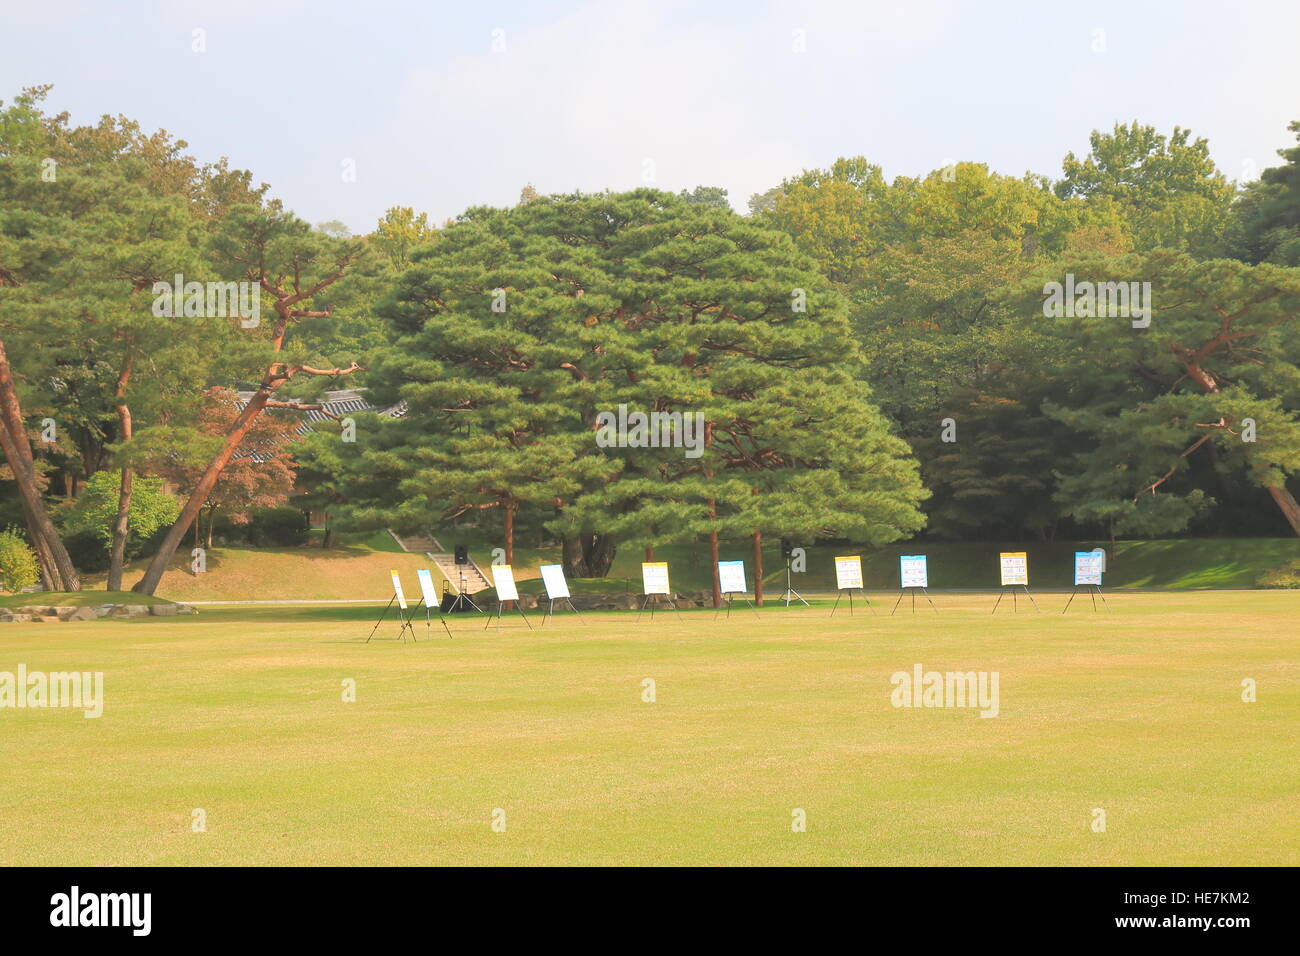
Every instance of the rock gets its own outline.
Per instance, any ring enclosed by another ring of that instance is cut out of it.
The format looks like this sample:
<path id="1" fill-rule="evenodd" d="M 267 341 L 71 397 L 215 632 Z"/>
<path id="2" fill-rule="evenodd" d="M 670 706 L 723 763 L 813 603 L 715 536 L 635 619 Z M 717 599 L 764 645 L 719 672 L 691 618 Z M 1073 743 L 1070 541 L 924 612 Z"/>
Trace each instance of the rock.
<path id="1" fill-rule="evenodd" d="M 107 616 L 116 619 L 149 616 L 149 606 L 145 605 L 119 605 L 110 605 L 110 610 Z"/>
<path id="2" fill-rule="evenodd" d="M 95 608 L 91 607 L 81 607 L 73 610 L 71 614 L 64 618 L 65 621 L 79 622 L 96 620 L 99 616 Z"/>
<path id="3" fill-rule="evenodd" d="M 31 621 L 31 615 L 23 613 L 18 613 L 11 611 L 0 611 L 0 622 L 24 623 Z"/>
<path id="4" fill-rule="evenodd" d="M 149 606 L 149 615 L 154 616 L 162 617 L 175 616 L 178 614 L 178 606 L 173 604 L 157 604 Z"/>
<path id="5" fill-rule="evenodd" d="M 178 604 L 176 606 L 178 614 L 194 614 L 198 612 L 194 606 L 187 604 Z"/>

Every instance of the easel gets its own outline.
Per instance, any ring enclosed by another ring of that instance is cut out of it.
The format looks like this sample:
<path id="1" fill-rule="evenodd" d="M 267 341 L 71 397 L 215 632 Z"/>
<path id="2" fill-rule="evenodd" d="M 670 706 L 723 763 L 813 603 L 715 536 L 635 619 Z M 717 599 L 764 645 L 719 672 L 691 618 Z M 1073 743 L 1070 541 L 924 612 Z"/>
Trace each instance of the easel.
<path id="1" fill-rule="evenodd" d="M 576 615 L 581 619 L 581 615 L 577 608 L 572 603 L 570 597 L 566 597 L 558 599 L 554 598 L 549 598 L 549 606 L 541 626 L 545 626 L 546 622 L 552 617 L 556 600 L 563 600 Z"/>
<path id="2" fill-rule="evenodd" d="M 464 565 L 458 565 L 459 569 L 459 587 L 456 595 L 452 603 L 449 607 L 447 613 L 462 611 L 462 602 L 467 603 L 475 610 L 481 613 L 485 612 L 475 603 L 470 595 L 465 590 L 466 585 Z M 444 588 L 450 582 L 444 581 Z"/>
<path id="3" fill-rule="evenodd" d="M 1098 612 L 1097 603 L 1097 597 L 1101 597 L 1103 605 L 1109 612 L 1108 604 L 1106 601 L 1099 585 L 1076 585 L 1062 613 L 1063 614 L 1067 611 L 1075 596 L 1079 593 L 1081 589 L 1088 589 L 1088 592 L 1092 598 L 1092 603 L 1094 612 Z"/>
<path id="4" fill-rule="evenodd" d="M 808 607 L 812 606 L 799 593 L 792 588 L 791 577 L 791 558 L 788 554 L 785 558 L 786 568 L 787 587 L 783 596 L 787 609 L 790 605 L 791 597 L 797 598 Z"/>
<path id="5" fill-rule="evenodd" d="M 829 616 L 833 616 L 841 599 L 847 592 L 849 600 L 849 612 L 852 617 L 853 613 L 853 591 L 857 590 L 861 592 L 864 600 L 869 610 L 874 614 L 874 610 L 864 588 L 844 588 L 839 590 L 836 601 Z"/>
<path id="6" fill-rule="evenodd" d="M 736 593 L 740 594 L 745 603 L 752 609 L 757 617 L 758 613 L 756 606 L 747 598 L 746 592 L 725 592 L 722 596 L 726 598 L 726 616 L 729 617 L 732 602 Z M 723 611 L 720 606 L 715 612 L 715 619 Z"/>
<path id="7" fill-rule="evenodd" d="M 431 610 L 426 600 L 422 601 L 426 614 L 426 624 L 427 636 L 431 636 Z M 449 638 L 454 638 L 454 636 L 440 610 L 440 620 L 447 632 Z"/>
<path id="8" fill-rule="evenodd" d="M 661 595 L 657 594 L 646 594 L 643 602 L 638 612 L 636 620 L 639 620 L 641 613 L 645 611 L 648 605 L 650 612 L 650 620 L 652 621 L 654 615 L 655 607 L 649 603 L 653 597 L 660 596 L 664 597 L 675 611 L 680 615 L 680 610 L 670 596 L 666 593 Z"/>
<path id="9" fill-rule="evenodd" d="M 499 630 L 501 621 L 503 605 L 503 601 L 498 600 L 495 615 L 497 630 Z M 532 626 L 522 608 L 519 601 L 515 598 L 516 609 L 524 620 L 530 630 L 533 630 Z M 490 611 L 488 620 L 485 624 L 485 631 L 493 623 L 493 615 Z"/>
<path id="10" fill-rule="evenodd" d="M 939 611 L 928 594 L 927 588 L 916 586 L 908 586 L 900 589 L 899 597 L 895 604 L 890 616 L 896 612 L 905 592 L 911 592 L 911 599 L 912 613 L 915 614 L 916 608 L 916 592 L 921 591 L 937 615 Z"/>
<path id="11" fill-rule="evenodd" d="M 401 625 L 398 639 L 404 641 L 406 629 L 410 629 L 413 642 L 416 640 L 414 627 L 411 623 L 410 616 L 403 616 L 401 607 L 398 607 L 398 614 Z M 395 593 L 391 598 L 374 627 L 367 638 L 365 643 L 369 643 L 398 598 Z"/>
<path id="12" fill-rule="evenodd" d="M 1019 588 L 1023 588 L 1024 592 L 1036 611 L 1039 612 L 1040 610 L 1029 591 L 1027 585 L 1007 585 L 1002 587 L 1001 592 L 995 605 L 991 613 L 995 614 L 1002 599 L 1009 590 L 1013 596 L 1013 613 L 1018 612 L 1017 596 L 1019 592 L 1014 589 Z"/>

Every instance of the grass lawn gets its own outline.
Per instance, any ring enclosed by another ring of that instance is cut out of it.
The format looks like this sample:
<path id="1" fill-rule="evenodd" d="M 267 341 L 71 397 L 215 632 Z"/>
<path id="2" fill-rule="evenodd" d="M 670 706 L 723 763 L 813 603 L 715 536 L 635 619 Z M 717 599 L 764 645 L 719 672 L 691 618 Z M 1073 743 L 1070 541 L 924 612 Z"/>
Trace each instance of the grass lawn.
<path id="1" fill-rule="evenodd" d="M 103 671 L 106 703 L 99 720 L 72 710 L 0 709 L 0 864 L 1286 864 L 1300 864 L 1299 673 L 1296 662 L 1297 595 L 1286 591 L 1111 595 L 1109 616 L 1074 607 L 1061 617 L 1064 595 L 1040 595 L 1041 614 L 990 615 L 991 595 L 936 595 L 943 613 L 855 615 L 775 608 L 715 620 L 712 612 L 567 616 L 531 632 L 521 622 L 486 633 L 478 615 L 451 618 L 456 637 L 362 643 L 378 610 L 367 606 L 211 608 L 192 618 L 0 625 L 0 671 Z M 972 709 L 895 709 L 889 675 L 921 663 L 926 669 L 1000 672 L 1000 716 L 984 720 Z M 1241 679 L 1258 681 L 1258 703 L 1241 702 Z M 790 832 L 794 809 L 806 811 L 807 833 Z M 195 808 L 206 811 L 207 833 L 190 831 Z M 1106 832 L 1092 832 L 1093 808 L 1106 810 Z M 342 702 L 343 680 L 356 680 L 356 702 Z M 506 832 L 490 827 L 495 808 L 506 811 Z M 655 681 L 656 702 L 641 700 L 646 678 Z"/>

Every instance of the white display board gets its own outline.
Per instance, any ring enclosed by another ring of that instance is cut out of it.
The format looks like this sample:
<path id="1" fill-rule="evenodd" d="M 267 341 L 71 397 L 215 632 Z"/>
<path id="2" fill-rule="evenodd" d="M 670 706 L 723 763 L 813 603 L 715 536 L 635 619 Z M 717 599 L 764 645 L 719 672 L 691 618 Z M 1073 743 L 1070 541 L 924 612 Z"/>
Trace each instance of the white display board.
<path id="1" fill-rule="evenodd" d="M 1101 585 L 1104 566 L 1104 552 L 1091 551 L 1093 552 L 1075 552 L 1075 559 L 1074 582 L 1075 586 L 1088 585 Z"/>
<path id="2" fill-rule="evenodd" d="M 440 600 L 430 570 L 426 569 L 418 569 L 417 575 L 425 606 L 430 609 L 440 609 Z"/>
<path id="3" fill-rule="evenodd" d="M 860 556 L 854 555 L 837 557 L 834 559 L 837 584 L 838 589 L 863 589 L 863 576 Z"/>
<path id="4" fill-rule="evenodd" d="M 511 566 L 506 564 L 495 564 L 490 566 L 492 573 L 494 586 L 497 592 L 498 601 L 518 600 L 518 593 Z"/>
<path id="5" fill-rule="evenodd" d="M 928 588 L 928 564 L 926 555 L 903 555 L 899 557 L 900 565 L 900 587 L 905 588 L 915 587 L 922 588 Z"/>
<path id="6" fill-rule="evenodd" d="M 571 597 L 561 564 L 541 565 L 540 571 L 549 600 Z"/>
<path id="7" fill-rule="evenodd" d="M 642 566 L 643 582 L 643 593 L 647 595 L 656 594 L 670 594 L 669 583 L 668 564 L 664 562 L 643 562 Z"/>
<path id="8" fill-rule="evenodd" d="M 401 581 L 397 570 L 391 570 L 390 572 L 396 598 L 400 608 L 404 610 L 408 608 L 408 604 L 406 599 Z"/>
<path id="9" fill-rule="evenodd" d="M 1015 552 L 1013 553 L 999 553 L 1001 581 L 1002 586 L 1028 586 L 1027 553 L 1023 552 Z"/>
<path id="10" fill-rule="evenodd" d="M 727 594 L 744 593 L 748 590 L 746 584 L 744 565 L 744 561 L 719 561 L 718 566 L 720 593 Z"/>

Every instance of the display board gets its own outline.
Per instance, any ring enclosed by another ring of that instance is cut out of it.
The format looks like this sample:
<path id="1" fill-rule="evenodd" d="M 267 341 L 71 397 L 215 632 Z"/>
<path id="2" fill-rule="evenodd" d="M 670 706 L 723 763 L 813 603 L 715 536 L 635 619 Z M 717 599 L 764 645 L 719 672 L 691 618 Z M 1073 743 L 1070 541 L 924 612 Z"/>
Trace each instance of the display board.
<path id="1" fill-rule="evenodd" d="M 495 564 L 490 566 L 492 573 L 494 586 L 497 592 L 498 601 L 510 601 L 519 599 L 511 565 Z"/>
<path id="2" fill-rule="evenodd" d="M 397 570 L 391 570 L 390 572 L 395 594 L 399 607 L 405 611 L 408 607 L 407 599 L 406 599 L 401 581 Z"/>
<path id="3" fill-rule="evenodd" d="M 719 583 L 720 593 L 725 594 L 743 593 L 747 591 L 744 566 L 744 561 L 732 561 L 718 562 Z"/>
<path id="4" fill-rule="evenodd" d="M 549 600 L 571 597 L 561 564 L 541 565 L 540 571 Z"/>
<path id="5" fill-rule="evenodd" d="M 1013 552 L 1011 553 L 1000 553 L 1001 586 L 1028 586 L 1027 552 Z"/>
<path id="6" fill-rule="evenodd" d="M 643 562 L 642 566 L 643 582 L 643 593 L 647 595 L 658 594 L 670 594 L 668 567 L 667 562 Z"/>
<path id="7" fill-rule="evenodd" d="M 1074 585 L 1078 586 L 1101 585 L 1104 566 L 1104 553 L 1093 552 L 1075 552 Z"/>
<path id="8" fill-rule="evenodd" d="M 863 576 L 860 555 L 838 557 L 834 558 L 837 584 L 838 589 L 863 589 Z"/>
<path id="9" fill-rule="evenodd" d="M 429 569 L 418 569 L 417 575 L 425 606 L 429 609 L 440 609 L 440 600 Z"/>
<path id="10" fill-rule="evenodd" d="M 899 557 L 900 567 L 900 587 L 905 588 L 928 588 L 928 564 L 926 555 L 903 555 Z"/>

